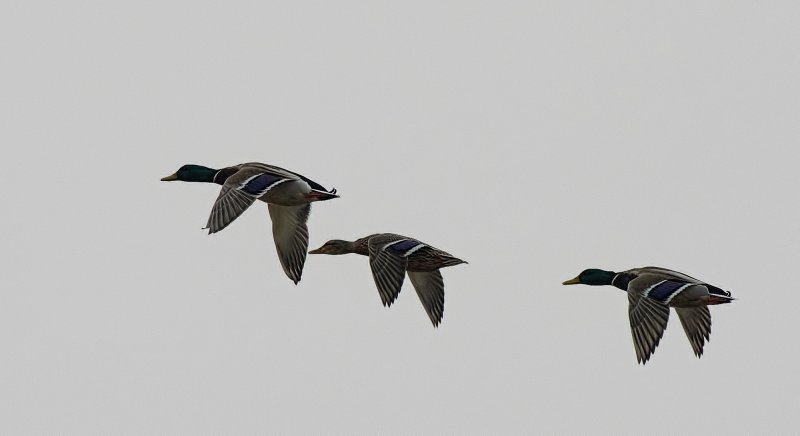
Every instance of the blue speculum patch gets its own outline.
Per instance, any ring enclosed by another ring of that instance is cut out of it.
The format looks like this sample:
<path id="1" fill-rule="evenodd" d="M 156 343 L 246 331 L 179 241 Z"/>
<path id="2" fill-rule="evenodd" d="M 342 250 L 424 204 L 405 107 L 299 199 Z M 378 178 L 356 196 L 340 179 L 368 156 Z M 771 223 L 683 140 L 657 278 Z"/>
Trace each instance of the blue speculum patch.
<path id="1" fill-rule="evenodd" d="M 261 174 L 246 183 L 241 189 L 250 194 L 255 195 L 261 194 L 265 191 L 271 186 L 283 179 L 280 177 L 269 174 Z"/>
<path id="2" fill-rule="evenodd" d="M 420 242 L 415 240 L 407 240 L 396 243 L 388 247 L 393 251 L 399 253 L 404 253 L 411 249 L 420 244 Z"/>
<path id="3" fill-rule="evenodd" d="M 666 281 L 652 288 L 647 296 L 650 298 L 661 302 L 665 302 L 673 293 L 686 284 L 686 283 L 677 282 L 671 281 Z"/>

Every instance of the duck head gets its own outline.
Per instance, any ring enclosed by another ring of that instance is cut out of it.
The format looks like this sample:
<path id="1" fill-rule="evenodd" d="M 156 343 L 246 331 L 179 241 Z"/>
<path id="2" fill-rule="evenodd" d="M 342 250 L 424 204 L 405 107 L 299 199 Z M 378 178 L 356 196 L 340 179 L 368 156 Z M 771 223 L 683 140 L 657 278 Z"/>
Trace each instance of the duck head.
<path id="1" fill-rule="evenodd" d="M 563 282 L 562 285 L 568 285 L 583 284 L 595 286 L 610 285 L 616 273 L 611 271 L 607 271 L 599 269 L 586 269 L 580 273 L 577 277 Z"/>
<path id="2" fill-rule="evenodd" d="M 202 182 L 211 183 L 214 181 L 214 177 L 218 170 L 199 165 L 187 164 L 179 168 L 177 172 L 169 176 L 162 178 L 161 181 L 174 181 L 197 182 Z"/>
<path id="3" fill-rule="evenodd" d="M 353 252 L 353 243 L 348 241 L 340 240 L 330 240 L 317 249 L 309 251 L 309 254 L 319 254 L 338 255 L 345 254 Z"/>

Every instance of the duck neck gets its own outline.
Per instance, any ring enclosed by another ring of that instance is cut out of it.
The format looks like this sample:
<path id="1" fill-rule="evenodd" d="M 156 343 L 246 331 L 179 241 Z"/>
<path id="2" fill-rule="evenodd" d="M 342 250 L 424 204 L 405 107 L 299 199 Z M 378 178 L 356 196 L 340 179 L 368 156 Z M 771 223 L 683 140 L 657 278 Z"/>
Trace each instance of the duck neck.
<path id="1" fill-rule="evenodd" d="M 213 176 L 211 182 L 221 185 L 223 185 L 227 179 L 239 170 L 235 167 L 228 167 L 215 171 Z"/>
<path id="2" fill-rule="evenodd" d="M 636 275 L 628 272 L 620 272 L 613 276 L 610 284 L 624 291 L 627 291 L 627 287 L 630 281 L 637 277 Z"/>
<path id="3" fill-rule="evenodd" d="M 352 242 L 349 242 L 348 247 L 348 253 L 354 253 L 366 256 L 369 256 L 368 237 L 362 238 Z"/>

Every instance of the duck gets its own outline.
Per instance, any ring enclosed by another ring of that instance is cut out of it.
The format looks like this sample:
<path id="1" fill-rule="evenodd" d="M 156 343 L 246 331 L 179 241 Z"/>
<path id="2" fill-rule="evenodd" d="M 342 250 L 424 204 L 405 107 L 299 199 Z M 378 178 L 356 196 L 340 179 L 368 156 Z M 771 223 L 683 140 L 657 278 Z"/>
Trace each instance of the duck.
<path id="1" fill-rule="evenodd" d="M 312 254 L 340 255 L 352 253 L 368 256 L 373 278 L 384 307 L 390 307 L 399 296 L 406 272 L 433 326 L 438 327 L 442 321 L 444 313 L 444 282 L 440 269 L 446 267 L 467 263 L 467 262 L 417 239 L 393 233 L 377 233 L 352 241 L 335 239 L 328 241 L 319 248 L 308 252 Z"/>
<path id="2" fill-rule="evenodd" d="M 309 236 L 307 225 L 312 203 L 337 198 L 336 189 L 328 190 L 318 183 L 304 176 L 277 166 L 256 162 L 250 162 L 218 169 L 192 164 L 183 165 L 173 174 L 162 178 L 161 181 L 175 181 L 209 183 L 214 183 L 222 186 L 220 193 L 213 205 L 206 227 L 208 234 L 214 234 L 227 227 L 257 200 L 267 203 L 269 214 L 271 218 L 274 242 L 283 271 L 295 285 L 300 281 L 307 253 Z"/>
<path id="3" fill-rule="evenodd" d="M 711 325 L 711 315 L 708 306 L 731 303 L 734 299 L 729 292 L 682 273 L 661 267 L 649 266 L 620 272 L 616 272 L 593 268 L 582 271 L 577 277 L 563 282 L 563 286 L 581 284 L 593 286 L 611 285 L 627 292 L 629 303 L 629 316 L 634 346 L 638 363 L 644 365 L 652 356 L 662 337 L 668 322 L 670 307 L 674 308 L 692 347 L 694 353 L 699 359 L 703 354 L 704 343 L 710 339 Z"/>

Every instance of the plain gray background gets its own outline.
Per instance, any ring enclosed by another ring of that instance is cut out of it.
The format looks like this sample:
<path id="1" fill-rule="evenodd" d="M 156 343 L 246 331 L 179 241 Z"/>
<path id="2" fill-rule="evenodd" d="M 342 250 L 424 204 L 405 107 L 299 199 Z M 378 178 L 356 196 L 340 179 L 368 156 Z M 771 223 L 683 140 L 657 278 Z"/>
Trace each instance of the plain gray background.
<path id="1" fill-rule="evenodd" d="M 5 0 L 0 7 L 3 270 L 0 279 L 0 434 L 81 434 L 450 433 L 695 434 L 796 433 L 800 409 L 798 335 L 798 117 L 800 110 L 797 2 L 697 2 L 302 2 L 46 2 Z M 186 162 L 218 167 L 258 160 L 287 167 L 340 191 L 341 199 L 315 204 L 310 222 L 312 249 L 332 238 L 355 238 L 383 230 L 411 235 L 471 262 L 445 270 L 446 308 L 442 328 L 433 329 L 408 281 L 395 306 L 383 309 L 363 256 L 310 256 L 300 286 L 293 286 L 278 266 L 265 205 L 256 205 L 219 235 L 202 232 L 218 186 L 159 182 Z M 613 288 L 564 287 L 559 284 L 589 266 L 619 270 L 652 264 L 675 268 L 733 292 L 737 302 L 712 308 L 713 334 L 702 359 L 696 359 L 675 315 L 650 364 L 636 365 L 624 294 Z"/>

